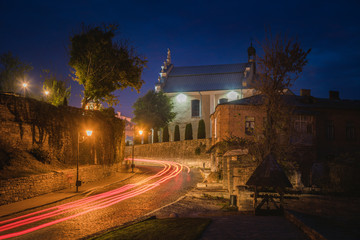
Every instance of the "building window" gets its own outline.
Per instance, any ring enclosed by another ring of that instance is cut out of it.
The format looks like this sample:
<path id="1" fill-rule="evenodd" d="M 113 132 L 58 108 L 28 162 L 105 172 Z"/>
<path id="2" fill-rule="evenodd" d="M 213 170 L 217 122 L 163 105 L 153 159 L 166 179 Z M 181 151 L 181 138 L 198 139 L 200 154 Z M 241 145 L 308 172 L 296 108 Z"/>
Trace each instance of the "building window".
<path id="1" fill-rule="evenodd" d="M 200 115 L 200 101 L 198 100 L 192 100 L 191 103 L 192 117 L 199 117 Z"/>
<path id="2" fill-rule="evenodd" d="M 312 116 L 306 115 L 297 115 L 294 122 L 294 127 L 297 132 L 300 133 L 312 134 L 313 132 L 313 120 Z"/>
<path id="3" fill-rule="evenodd" d="M 254 135 L 255 117 L 254 119 L 254 117 L 247 117 L 246 115 L 245 120 L 245 134 L 248 135 Z"/>
<path id="4" fill-rule="evenodd" d="M 334 122 L 332 121 L 327 121 L 326 126 L 326 138 L 329 140 L 333 140 L 334 138 Z"/>
<path id="5" fill-rule="evenodd" d="M 356 140 L 356 135 L 355 126 L 352 122 L 348 122 L 346 125 L 346 139 L 352 141 Z"/>
<path id="6" fill-rule="evenodd" d="M 219 100 L 219 104 L 225 103 L 229 101 L 228 100 L 227 98 L 222 98 L 220 99 Z"/>

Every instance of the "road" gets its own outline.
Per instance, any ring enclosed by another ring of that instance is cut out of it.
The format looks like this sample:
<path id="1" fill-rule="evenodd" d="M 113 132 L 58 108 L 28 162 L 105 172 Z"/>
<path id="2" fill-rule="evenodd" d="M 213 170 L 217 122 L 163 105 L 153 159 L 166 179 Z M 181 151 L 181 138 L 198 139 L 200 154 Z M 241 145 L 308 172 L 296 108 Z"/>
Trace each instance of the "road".
<path id="1" fill-rule="evenodd" d="M 35 209 L 30 212 L 21 213 L 21 215 L 12 216 L 5 219 L 0 219 L 0 239 L 5 239 L 9 238 L 18 239 L 76 239 L 85 237 L 90 235 L 125 223 L 136 219 L 150 212 L 176 200 L 195 185 L 197 178 L 187 167 L 173 162 L 168 162 L 149 160 L 137 160 L 137 168 L 141 171 L 133 177 L 123 182 L 100 189 L 86 196 L 82 196 L 41 208 Z"/>

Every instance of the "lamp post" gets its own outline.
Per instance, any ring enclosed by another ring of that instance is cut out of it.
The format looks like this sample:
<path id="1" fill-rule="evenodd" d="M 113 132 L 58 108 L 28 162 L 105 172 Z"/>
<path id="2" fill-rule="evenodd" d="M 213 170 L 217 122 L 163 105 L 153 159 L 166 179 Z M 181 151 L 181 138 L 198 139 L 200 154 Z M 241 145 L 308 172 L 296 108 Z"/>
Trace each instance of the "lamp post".
<path id="1" fill-rule="evenodd" d="M 81 186 L 81 181 L 79 181 L 79 149 L 80 143 L 82 143 L 86 141 L 87 137 L 90 137 L 92 134 L 92 130 L 86 130 L 86 136 L 84 135 L 80 136 L 80 132 L 78 132 L 78 146 L 77 163 L 77 167 L 76 184 L 76 192 L 78 192 L 78 187 Z M 82 139 L 79 138 L 82 137 Z"/>
<path id="2" fill-rule="evenodd" d="M 135 168 L 134 159 L 134 150 L 135 140 L 136 126 L 134 125 L 133 133 L 133 137 L 132 152 L 132 162 L 131 166 L 132 170 L 132 173 L 134 173 L 134 166 Z M 139 130 L 139 134 L 142 135 L 143 131 L 141 130 Z"/>
<path id="3" fill-rule="evenodd" d="M 25 81 L 23 84 L 22 82 L 22 86 L 24 91 L 24 97 L 26 97 L 26 89 L 28 85 Z"/>

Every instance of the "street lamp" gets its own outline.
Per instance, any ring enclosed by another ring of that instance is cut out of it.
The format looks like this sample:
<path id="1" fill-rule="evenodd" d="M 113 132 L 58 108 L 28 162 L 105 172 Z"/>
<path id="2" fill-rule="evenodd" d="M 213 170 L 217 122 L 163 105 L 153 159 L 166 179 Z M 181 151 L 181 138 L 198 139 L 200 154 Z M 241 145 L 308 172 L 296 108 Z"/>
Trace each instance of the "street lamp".
<path id="1" fill-rule="evenodd" d="M 136 126 L 134 125 L 133 133 L 133 137 L 132 152 L 132 162 L 131 167 L 132 169 L 132 173 L 134 173 L 134 166 L 135 168 L 134 159 L 134 150 L 135 140 L 135 136 L 136 130 L 135 132 Z M 139 130 L 139 134 L 142 135 L 143 131 L 141 130 Z"/>
<path id="2" fill-rule="evenodd" d="M 44 92 L 47 97 L 49 93 L 49 92 L 50 91 L 46 91 Z"/>
<path id="3" fill-rule="evenodd" d="M 87 137 L 90 137 L 92 134 L 92 130 L 86 130 L 86 137 L 85 135 L 81 135 L 79 131 L 78 134 L 78 146 L 77 163 L 77 167 L 76 184 L 76 192 L 78 192 L 78 187 L 81 186 L 81 181 L 79 181 L 79 149 L 80 143 L 82 143 L 86 141 Z M 81 136 L 81 140 L 80 138 Z"/>
<path id="4" fill-rule="evenodd" d="M 26 97 L 26 89 L 28 85 L 26 82 L 23 82 L 22 85 L 24 92 L 24 97 Z"/>

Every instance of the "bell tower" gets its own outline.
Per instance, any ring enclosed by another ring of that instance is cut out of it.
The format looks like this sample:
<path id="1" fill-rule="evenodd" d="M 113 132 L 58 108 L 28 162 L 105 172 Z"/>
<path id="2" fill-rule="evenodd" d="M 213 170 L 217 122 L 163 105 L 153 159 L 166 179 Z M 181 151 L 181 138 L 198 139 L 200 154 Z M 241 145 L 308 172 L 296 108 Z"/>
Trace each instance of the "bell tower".
<path id="1" fill-rule="evenodd" d="M 252 45 L 252 41 L 251 44 L 249 48 L 247 49 L 248 55 L 248 62 L 255 62 L 256 60 L 256 51 L 254 47 Z"/>

